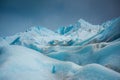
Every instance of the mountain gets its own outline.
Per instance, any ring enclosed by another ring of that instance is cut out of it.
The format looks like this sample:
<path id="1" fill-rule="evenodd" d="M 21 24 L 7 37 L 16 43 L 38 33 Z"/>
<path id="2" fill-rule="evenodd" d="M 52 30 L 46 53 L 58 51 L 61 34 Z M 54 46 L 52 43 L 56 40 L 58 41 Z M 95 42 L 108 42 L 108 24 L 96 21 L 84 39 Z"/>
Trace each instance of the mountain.
<path id="1" fill-rule="evenodd" d="M 57 30 L 57 34 L 58 33 L 62 35 L 66 35 L 65 36 L 69 37 L 74 40 L 78 40 L 82 41 L 87 39 L 95 35 L 104 29 L 104 27 L 100 25 L 93 25 L 89 23 L 82 19 L 78 20 L 78 22 L 76 24 L 68 26 L 62 27 L 61 27 Z"/>
<path id="2" fill-rule="evenodd" d="M 72 25 L 60 27 L 55 32 L 48 29 L 44 27 L 38 26 L 30 28 L 24 32 L 18 33 L 12 36 L 4 37 L 0 37 L 0 80 L 120 80 L 120 17 L 115 19 L 102 23 L 104 24 L 98 25 L 93 25 L 89 23 L 82 19 L 78 20 L 78 22 Z"/>
<path id="3" fill-rule="evenodd" d="M 49 44 L 47 43 L 53 40 L 59 40 L 59 41 L 67 39 L 67 38 L 64 37 L 48 29 L 47 28 L 38 26 L 39 27 L 33 27 L 29 29 L 22 33 L 22 32 L 15 35 L 6 37 L 4 38 L 6 41 L 7 42 L 11 45 L 21 45 L 35 50 L 41 52 L 42 51 L 41 47 L 46 46 Z"/>
<path id="4" fill-rule="evenodd" d="M 102 42 L 104 41 L 109 42 L 114 41 L 116 39 L 120 38 L 120 17 L 112 21 L 111 22 L 107 27 L 106 25 L 106 29 L 101 33 L 97 36 L 95 38 L 100 40 L 97 41 Z M 105 23 L 107 24 L 110 22 Z"/>
<path id="5" fill-rule="evenodd" d="M 51 39 L 58 39 L 56 38 L 55 37 L 59 37 L 59 35 L 52 31 L 47 29 L 47 28 L 42 27 L 38 26 L 39 27 L 33 27 L 27 30 L 25 31 L 27 32 L 23 32 L 22 34 L 22 32 L 17 34 L 13 36 L 7 37 L 5 37 L 5 41 L 6 39 L 8 43 L 9 41 L 10 44 L 15 43 L 13 44 L 17 43 L 16 44 L 19 42 L 14 42 L 15 39 L 16 41 L 17 37 L 18 39 L 19 37 L 21 42 L 18 43 L 25 44 L 27 43 L 24 41 L 28 40 L 27 41 L 32 43 L 32 41 L 36 41 L 34 42 L 39 43 L 42 45 L 43 43 L 45 45 L 46 42 Z M 46 38 L 48 39 L 43 39 Z M 53 36 L 54 35 L 54 38 Z"/>
<path id="6" fill-rule="evenodd" d="M 120 38 L 120 17 L 115 19 L 114 20 L 108 21 L 102 24 L 103 25 L 105 29 L 100 32 L 94 36 L 89 38 L 89 39 L 83 41 L 79 43 L 79 45 L 83 45 L 93 43 L 107 42 L 113 42 L 111 41 L 119 40 Z"/>

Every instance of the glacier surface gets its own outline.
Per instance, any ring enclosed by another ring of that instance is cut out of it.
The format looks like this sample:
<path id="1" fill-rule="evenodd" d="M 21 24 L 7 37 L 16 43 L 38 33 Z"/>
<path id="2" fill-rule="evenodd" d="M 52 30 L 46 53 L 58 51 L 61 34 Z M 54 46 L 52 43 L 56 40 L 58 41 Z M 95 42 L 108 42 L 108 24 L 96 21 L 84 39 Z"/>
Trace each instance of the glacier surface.
<path id="1" fill-rule="evenodd" d="M 0 80 L 120 80 L 120 18 L 118 18 L 106 22 L 100 25 L 93 25 L 89 23 L 82 19 L 78 20 L 79 21 L 74 24 L 60 27 L 55 32 L 48 29 L 44 27 L 39 26 L 35 27 L 32 27 L 24 32 L 21 32 L 16 34 L 12 36 L 4 37 L 0 37 Z"/>

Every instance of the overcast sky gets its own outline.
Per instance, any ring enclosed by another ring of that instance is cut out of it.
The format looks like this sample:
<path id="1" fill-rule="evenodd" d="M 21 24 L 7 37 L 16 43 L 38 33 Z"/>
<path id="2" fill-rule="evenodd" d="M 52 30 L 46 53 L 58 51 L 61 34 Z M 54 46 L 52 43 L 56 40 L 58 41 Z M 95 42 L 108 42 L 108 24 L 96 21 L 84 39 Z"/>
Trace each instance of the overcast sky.
<path id="1" fill-rule="evenodd" d="M 18 32 L 22 32 L 29 28 L 29 27 L 36 26 L 43 26 L 53 30 L 57 29 L 58 27 L 67 25 L 72 24 L 79 20 L 80 18 L 84 19 L 89 22 L 93 24 L 100 24 L 108 20 L 119 17 L 120 15 L 120 0 L 0 0 L 0 36 L 7 36 L 12 35 Z"/>

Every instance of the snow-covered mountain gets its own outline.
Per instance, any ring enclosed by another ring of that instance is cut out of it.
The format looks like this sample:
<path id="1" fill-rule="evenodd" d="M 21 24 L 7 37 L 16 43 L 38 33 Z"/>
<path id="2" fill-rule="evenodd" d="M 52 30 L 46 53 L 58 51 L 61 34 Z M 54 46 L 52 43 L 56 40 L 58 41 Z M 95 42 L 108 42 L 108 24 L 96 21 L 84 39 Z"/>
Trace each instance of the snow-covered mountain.
<path id="1" fill-rule="evenodd" d="M 61 27 L 54 32 L 44 27 L 39 26 L 37 27 L 33 27 L 23 32 L 15 34 L 15 35 L 2 38 L 1 36 L 0 41 L 0 80 L 120 80 L 120 18 L 116 18 L 118 19 L 111 20 L 104 23 L 100 25 L 93 25 L 89 23 L 82 19 L 78 20 L 78 22 L 72 25 L 68 26 Z"/>
<path id="2" fill-rule="evenodd" d="M 62 27 L 60 27 L 57 31 L 59 34 L 67 36 L 74 40 L 78 40 L 82 41 L 87 39 L 95 35 L 104 29 L 104 27 L 100 25 L 93 25 L 89 23 L 82 19 L 78 20 L 78 22 L 76 24 L 68 26 Z"/>
<path id="3" fill-rule="evenodd" d="M 47 42 L 54 39 L 58 40 L 56 39 L 61 39 L 62 37 L 58 34 L 44 27 L 37 26 L 39 27 L 33 27 L 27 30 L 25 31 L 27 32 L 23 32 L 22 34 L 22 32 L 17 34 L 13 36 L 5 37 L 5 41 L 6 39 L 8 43 L 9 42 L 11 44 L 19 44 L 17 43 L 21 44 L 34 43 L 32 42 L 37 43 L 41 45 L 46 45 Z M 19 37 L 19 42 L 16 41 L 16 39 L 18 39 Z"/>
<path id="4" fill-rule="evenodd" d="M 12 45 L 20 45 L 25 46 L 32 49 L 39 51 L 43 51 L 41 49 L 41 47 L 49 45 L 48 43 L 53 40 L 60 41 L 68 40 L 68 38 L 60 35 L 61 34 L 58 34 L 44 27 L 43 27 L 37 26 L 39 27 L 33 27 L 27 30 L 26 31 L 26 32 L 17 33 L 16 35 L 5 37 L 4 40 L 7 40 L 5 41 Z"/>
<path id="5" fill-rule="evenodd" d="M 108 21 L 102 24 L 103 27 L 104 25 L 104 30 L 103 30 L 94 36 L 89 38 L 89 39 L 83 41 L 79 43 L 79 45 L 83 45 L 93 43 L 107 42 L 111 42 L 117 40 L 119 41 L 120 39 L 120 17 L 113 20 L 109 21 Z"/>

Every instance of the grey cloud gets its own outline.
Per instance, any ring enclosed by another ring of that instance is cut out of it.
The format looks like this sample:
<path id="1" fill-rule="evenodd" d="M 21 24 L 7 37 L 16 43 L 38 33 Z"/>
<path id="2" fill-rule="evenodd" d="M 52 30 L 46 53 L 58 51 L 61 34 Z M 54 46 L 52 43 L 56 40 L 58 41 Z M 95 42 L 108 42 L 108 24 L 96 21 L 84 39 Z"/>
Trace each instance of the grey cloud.
<path id="1" fill-rule="evenodd" d="M 80 18 L 82 18 L 89 22 L 93 24 L 100 24 L 103 22 L 120 16 L 120 0 L 0 0 L 0 36 L 5 36 L 12 35 L 18 32 L 24 31 L 28 28 L 32 26 L 36 26 L 40 25 L 48 28 L 54 30 L 58 28 L 60 26 L 68 25 L 74 23 Z"/>

